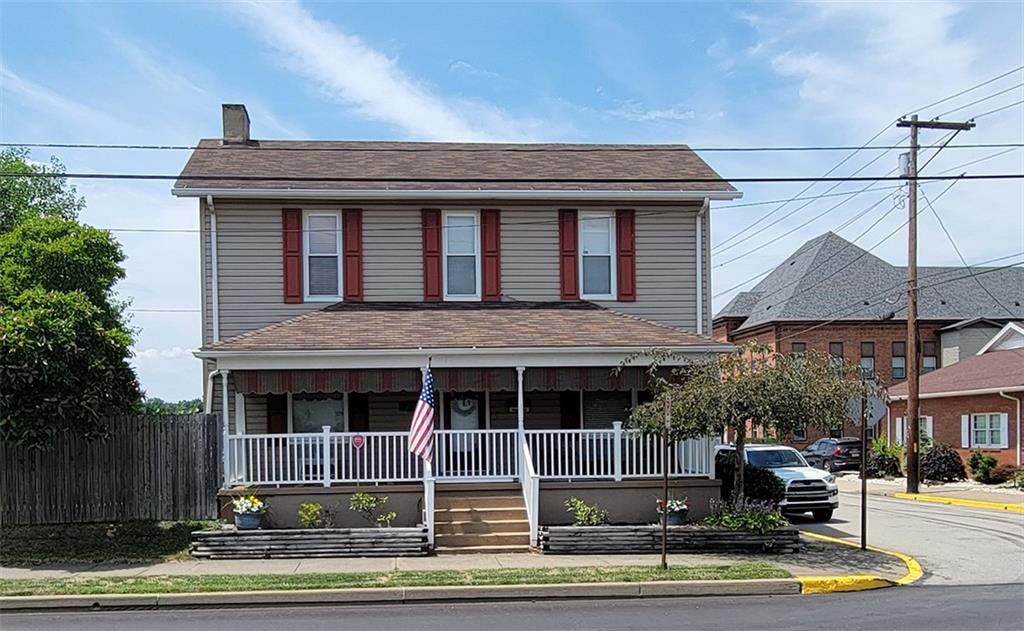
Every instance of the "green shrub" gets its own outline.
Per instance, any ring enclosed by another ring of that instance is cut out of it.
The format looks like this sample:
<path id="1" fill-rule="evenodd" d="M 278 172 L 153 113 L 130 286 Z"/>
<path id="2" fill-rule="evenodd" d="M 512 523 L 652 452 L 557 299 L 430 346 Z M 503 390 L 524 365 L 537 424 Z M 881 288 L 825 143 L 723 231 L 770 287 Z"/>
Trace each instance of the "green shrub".
<path id="1" fill-rule="evenodd" d="M 733 503 L 716 500 L 711 501 L 711 514 L 703 520 L 703 525 L 710 527 L 734 530 L 741 530 L 758 534 L 763 534 L 787 525 L 787 521 L 778 509 L 768 501 L 742 500 Z"/>
<path id="2" fill-rule="evenodd" d="M 350 510 L 357 512 L 364 519 L 373 526 L 380 527 L 390 527 L 393 522 L 397 517 L 397 513 L 393 511 L 377 513 L 378 509 L 382 508 L 388 501 L 388 496 L 378 496 L 363 492 L 357 492 L 352 495 L 350 499 Z"/>
<path id="3" fill-rule="evenodd" d="M 1017 473 L 1017 468 L 1011 464 L 1005 463 L 1003 464 L 999 464 L 992 469 L 989 475 L 989 483 L 994 484 L 1001 484 L 1013 479 Z"/>
<path id="4" fill-rule="evenodd" d="M 899 477 L 902 473 L 901 461 L 903 453 L 902 447 L 883 436 L 878 436 L 872 440 L 871 450 L 866 459 L 866 473 L 869 478 L 884 478 Z"/>
<path id="5" fill-rule="evenodd" d="M 969 464 L 973 479 L 979 482 L 987 484 L 991 484 L 995 483 L 992 479 L 992 474 L 997 465 L 997 461 L 994 457 L 979 450 L 974 450 L 969 459 Z"/>
<path id="6" fill-rule="evenodd" d="M 935 443 L 920 459 L 920 469 L 922 478 L 926 480 L 945 482 L 961 481 L 967 477 L 963 461 L 958 452 L 950 446 Z"/>
<path id="7" fill-rule="evenodd" d="M 759 501 L 766 501 L 776 506 L 785 498 L 785 485 L 779 477 L 770 469 L 758 467 L 745 463 L 744 472 L 744 491 L 745 499 Z M 735 453 L 719 453 L 716 457 L 716 477 L 721 480 L 721 499 L 732 499 L 733 494 L 735 463 Z"/>
<path id="8" fill-rule="evenodd" d="M 326 509 L 318 503 L 311 502 L 300 504 L 298 508 L 298 518 L 302 527 L 311 529 L 316 528 L 330 528 L 334 526 L 334 513 L 330 509 Z"/>
<path id="9" fill-rule="evenodd" d="M 569 512 L 574 514 L 574 526 L 596 526 L 608 523 L 608 511 L 595 504 L 591 505 L 574 496 L 570 496 L 565 500 L 564 505 L 568 513 Z"/>

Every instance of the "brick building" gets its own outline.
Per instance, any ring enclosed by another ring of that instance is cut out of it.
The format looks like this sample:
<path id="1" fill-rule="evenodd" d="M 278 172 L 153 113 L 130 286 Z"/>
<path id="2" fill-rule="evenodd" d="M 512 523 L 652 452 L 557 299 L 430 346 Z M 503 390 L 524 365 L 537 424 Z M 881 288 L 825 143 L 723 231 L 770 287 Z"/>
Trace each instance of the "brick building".
<path id="1" fill-rule="evenodd" d="M 713 338 L 737 344 L 756 339 L 779 352 L 817 351 L 843 357 L 846 361 L 862 365 L 890 388 L 906 379 L 907 359 L 905 305 L 905 268 L 890 264 L 830 232 L 805 243 L 750 290 L 738 293 L 713 319 Z M 925 374 L 973 355 L 1007 322 L 1024 318 L 1024 268 L 971 268 L 973 276 L 962 267 L 919 267 L 920 368 Z M 810 427 L 790 439 L 791 444 L 799 449 L 823 435 Z M 834 428 L 832 435 L 848 435 L 854 428 Z"/>
<path id="2" fill-rule="evenodd" d="M 1024 324 L 1010 323 L 975 355 L 923 376 L 920 385 L 920 412 L 924 426 L 934 441 L 955 447 L 965 459 L 975 448 L 991 454 L 1000 462 L 1020 467 L 1022 463 L 1021 422 L 1021 408 L 1024 397 Z M 907 392 L 906 383 L 901 383 L 890 390 L 890 417 L 885 421 L 883 431 L 887 431 L 901 443 L 906 433 L 905 415 Z"/>

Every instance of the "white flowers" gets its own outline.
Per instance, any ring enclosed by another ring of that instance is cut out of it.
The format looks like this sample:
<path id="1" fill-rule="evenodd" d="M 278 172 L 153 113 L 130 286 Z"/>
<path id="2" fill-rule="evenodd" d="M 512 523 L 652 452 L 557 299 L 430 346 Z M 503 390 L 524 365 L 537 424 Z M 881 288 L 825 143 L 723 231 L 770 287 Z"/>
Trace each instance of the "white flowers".
<path id="1" fill-rule="evenodd" d="M 266 509 L 266 503 L 254 495 L 237 497 L 232 500 L 233 508 L 236 513 L 263 513 Z"/>

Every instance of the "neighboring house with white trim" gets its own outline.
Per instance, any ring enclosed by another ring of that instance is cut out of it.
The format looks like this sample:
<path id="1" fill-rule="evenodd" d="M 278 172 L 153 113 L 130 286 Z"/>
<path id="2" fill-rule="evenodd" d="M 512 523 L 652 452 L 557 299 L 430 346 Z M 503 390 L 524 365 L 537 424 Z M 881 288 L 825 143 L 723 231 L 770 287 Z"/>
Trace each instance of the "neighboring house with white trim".
<path id="1" fill-rule="evenodd" d="M 1024 325 L 1018 322 L 1009 322 L 973 356 L 961 359 L 956 363 L 922 376 L 920 382 L 920 412 L 923 420 L 922 431 L 938 442 L 957 448 L 966 459 L 975 448 L 990 453 L 1000 462 L 1021 466 L 1023 457 L 1021 440 L 1022 404 L 1024 397 Z M 904 414 L 906 406 L 907 386 L 904 382 L 890 389 L 890 419 L 885 423 L 887 432 L 899 442 L 903 441 L 905 427 Z"/>
<path id="2" fill-rule="evenodd" d="M 175 196 L 197 198 L 201 221 L 203 359 L 207 406 L 224 417 L 224 492 L 253 485 L 271 497 L 272 519 L 290 524 L 298 498 L 332 503 L 368 486 L 390 495 L 403 523 L 433 523 L 433 493 L 458 492 L 520 496 L 535 541 L 537 524 L 566 521 L 561 503 L 569 493 L 603 502 L 621 520 L 655 518 L 652 489 L 663 462 L 655 443 L 620 428 L 632 407 L 649 395 L 642 361 L 614 375 L 611 370 L 637 352 L 657 346 L 678 351 L 682 362 L 703 361 L 732 347 L 710 339 L 709 204 L 741 195 L 685 145 L 600 145 L 297 141 L 252 140 L 244 106 L 223 106 L 224 138 L 201 140 L 172 189 Z M 439 401 L 433 467 L 408 456 L 406 435 L 428 357 L 432 363 Z M 671 476 L 697 504 L 716 493 L 709 439 L 682 444 L 668 459 Z M 512 546 L 525 542 L 483 529 L 473 537 L 454 529 L 443 546 Z"/>

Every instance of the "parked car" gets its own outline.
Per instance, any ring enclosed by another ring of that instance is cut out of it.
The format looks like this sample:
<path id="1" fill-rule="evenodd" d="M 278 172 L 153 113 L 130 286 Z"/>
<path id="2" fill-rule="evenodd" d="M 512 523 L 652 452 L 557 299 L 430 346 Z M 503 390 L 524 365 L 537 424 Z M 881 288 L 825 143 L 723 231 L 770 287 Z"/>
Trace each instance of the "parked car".
<path id="1" fill-rule="evenodd" d="M 861 442 L 859 438 L 847 437 L 840 438 L 823 438 L 816 441 L 803 450 L 802 454 L 807 462 L 812 466 L 826 471 L 859 470 L 861 455 Z"/>
<path id="2" fill-rule="evenodd" d="M 753 466 L 767 468 L 773 471 L 783 482 L 786 488 L 785 498 L 779 505 L 781 512 L 786 516 L 810 512 L 816 521 L 829 521 L 838 505 L 838 489 L 833 474 L 810 466 L 798 451 L 790 447 L 778 445 L 747 445 L 744 450 L 747 462 Z M 735 452 L 735 445 L 721 445 L 716 448 L 716 455 Z"/>

